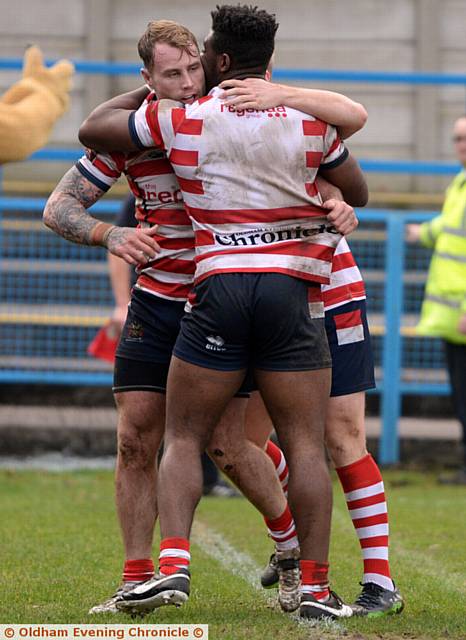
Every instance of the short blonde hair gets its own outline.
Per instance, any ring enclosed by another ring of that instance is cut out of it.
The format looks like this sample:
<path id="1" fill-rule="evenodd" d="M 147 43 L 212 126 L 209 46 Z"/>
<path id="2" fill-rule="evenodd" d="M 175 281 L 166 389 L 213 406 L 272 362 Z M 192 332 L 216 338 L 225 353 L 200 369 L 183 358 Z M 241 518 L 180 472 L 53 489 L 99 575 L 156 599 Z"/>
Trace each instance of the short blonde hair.
<path id="1" fill-rule="evenodd" d="M 195 36 L 190 30 L 176 22 L 169 20 L 158 20 L 149 22 L 145 31 L 138 43 L 138 52 L 140 57 L 144 63 L 146 69 L 151 70 L 154 63 L 153 57 L 155 44 L 162 42 L 170 45 L 191 54 L 193 46 L 199 52 L 199 48 Z"/>

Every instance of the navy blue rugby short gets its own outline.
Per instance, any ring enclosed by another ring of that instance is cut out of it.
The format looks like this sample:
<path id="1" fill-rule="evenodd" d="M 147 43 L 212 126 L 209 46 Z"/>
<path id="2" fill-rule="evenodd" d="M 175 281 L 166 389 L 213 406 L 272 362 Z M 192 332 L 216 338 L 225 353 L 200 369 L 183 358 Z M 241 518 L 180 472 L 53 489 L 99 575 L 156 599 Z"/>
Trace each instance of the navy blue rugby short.
<path id="1" fill-rule="evenodd" d="M 310 303 L 309 291 L 320 293 L 320 285 L 311 286 L 303 280 L 279 273 L 244 273 L 218 274 L 210 276 L 195 286 L 192 310 L 183 317 L 180 331 L 173 352 L 179 358 L 202 367 L 226 371 L 234 371 L 244 369 L 259 369 L 273 371 L 303 371 L 327 368 L 332 364 L 325 329 L 322 304 L 320 313 L 314 313 L 316 305 Z"/>

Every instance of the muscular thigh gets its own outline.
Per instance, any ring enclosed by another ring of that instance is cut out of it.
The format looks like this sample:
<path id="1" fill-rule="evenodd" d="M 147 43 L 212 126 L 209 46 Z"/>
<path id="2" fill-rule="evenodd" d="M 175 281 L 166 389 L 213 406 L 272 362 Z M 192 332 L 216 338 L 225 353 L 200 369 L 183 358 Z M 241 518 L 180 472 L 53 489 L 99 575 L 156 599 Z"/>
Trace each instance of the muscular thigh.
<path id="1" fill-rule="evenodd" d="M 245 370 L 233 371 L 221 371 L 198 366 L 173 356 L 170 368 L 167 389 L 167 416 L 166 441 L 167 445 L 175 440 L 191 440 L 203 451 L 206 447 L 214 429 L 221 417 L 228 404 L 240 387 L 245 374 Z"/>
<path id="2" fill-rule="evenodd" d="M 276 372 L 256 370 L 256 378 L 266 407 L 275 427 L 280 443 L 285 450 L 285 455 L 291 451 L 306 447 L 321 449 L 323 446 L 326 411 L 328 402 L 330 383 L 330 368 L 313 371 Z"/>

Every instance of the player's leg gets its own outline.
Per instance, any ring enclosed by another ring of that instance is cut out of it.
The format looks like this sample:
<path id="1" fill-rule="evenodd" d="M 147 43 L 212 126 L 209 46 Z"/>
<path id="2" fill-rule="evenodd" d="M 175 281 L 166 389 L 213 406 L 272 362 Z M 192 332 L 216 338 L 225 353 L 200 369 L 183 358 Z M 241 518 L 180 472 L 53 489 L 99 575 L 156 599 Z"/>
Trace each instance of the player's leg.
<path id="1" fill-rule="evenodd" d="M 264 451 L 270 459 L 275 469 L 275 472 L 280 482 L 285 498 L 287 498 L 288 491 L 289 471 L 285 457 L 280 447 L 270 440 L 270 436 L 273 430 L 273 425 L 269 415 L 259 392 L 254 390 L 248 403 L 246 413 L 245 428 L 246 438 L 255 444 Z M 277 546 L 275 546 L 273 552 L 270 556 L 269 562 L 267 566 L 261 574 L 261 585 L 266 589 L 278 587 L 279 582 L 279 568 L 278 561 L 281 556 L 277 556 Z M 269 537 L 273 537 L 269 529 Z"/>
<path id="2" fill-rule="evenodd" d="M 245 422 L 245 428 L 246 438 L 265 451 L 272 462 L 286 498 L 288 492 L 289 470 L 285 457 L 282 451 L 278 445 L 269 438 L 274 430 L 273 424 L 267 411 L 259 391 L 252 392 L 247 406 Z"/>
<path id="3" fill-rule="evenodd" d="M 403 602 L 391 579 L 388 552 L 389 531 L 387 507 L 382 476 L 376 463 L 366 448 L 365 419 L 365 390 L 374 388 L 373 362 L 364 301 L 354 301 L 326 313 L 326 326 L 333 363 L 331 396 L 328 407 L 326 425 L 326 442 L 329 453 L 335 467 L 346 498 L 347 504 L 361 547 L 364 565 L 362 582 L 363 588 L 353 610 L 360 615 L 378 615 L 402 611 Z"/>
<path id="4" fill-rule="evenodd" d="M 275 519 L 282 514 L 286 506 L 286 501 L 273 468 L 273 464 L 264 451 L 246 439 L 244 429 L 245 414 L 248 401 L 246 398 L 233 398 L 215 428 L 207 448 L 208 453 L 220 470 L 224 472 L 248 499 L 266 518 Z"/>
<path id="5" fill-rule="evenodd" d="M 308 303 L 320 289 L 311 289 L 302 281 L 284 276 L 266 274 L 258 284 L 256 297 L 255 370 L 256 381 L 275 428 L 289 466 L 288 500 L 296 523 L 301 550 L 302 591 L 300 615 L 304 617 L 342 617 L 351 615 L 352 610 L 331 594 L 328 588 L 328 554 L 332 500 L 331 486 L 324 444 L 325 417 L 330 387 L 330 358 L 323 318 L 323 305 L 318 309 Z"/>
<path id="6" fill-rule="evenodd" d="M 167 394 L 167 414 L 163 454 L 159 469 L 158 492 L 157 496 L 160 519 L 161 540 L 159 560 L 159 572 L 155 577 L 123 595 L 123 602 L 118 603 L 118 608 L 131 612 L 144 612 L 168 604 L 180 605 L 188 599 L 190 591 L 190 532 L 195 509 L 202 495 L 202 476 L 201 455 L 208 443 L 214 429 L 228 403 L 239 388 L 245 371 L 218 371 L 197 366 L 173 356 L 168 379 Z"/>
<path id="7" fill-rule="evenodd" d="M 115 393 L 115 399 L 118 410 L 118 443 L 115 482 L 117 511 L 122 535 L 126 559 L 124 575 L 124 582 L 134 579 L 140 581 L 150 578 L 132 574 L 131 565 L 137 566 L 144 559 L 151 558 L 152 552 L 153 533 L 157 514 L 156 486 L 157 482 L 157 453 L 163 437 L 165 422 L 165 394 L 144 391 L 134 391 L 125 393 Z"/>
<path id="8" fill-rule="evenodd" d="M 150 294 L 135 290 L 132 296 L 127 318 L 117 351 L 114 375 L 114 391 L 118 414 L 117 436 L 118 442 L 115 485 L 117 511 L 125 553 L 122 584 L 114 596 L 102 604 L 92 608 L 90 613 L 115 612 L 123 593 L 154 575 L 154 566 L 152 555 L 153 532 L 157 515 L 156 487 L 157 475 L 157 453 L 164 433 L 165 413 L 165 390 L 171 353 L 178 330 L 184 304 L 168 302 Z"/>
<path id="9" fill-rule="evenodd" d="M 249 328 L 241 325 L 241 318 L 235 317 L 235 309 L 243 313 L 244 301 L 235 299 L 228 286 L 216 287 L 217 276 L 212 276 L 195 288 L 196 302 L 192 312 L 183 318 L 170 367 L 167 390 L 167 414 L 163 457 L 159 469 L 158 501 L 161 533 L 159 564 L 159 575 L 125 595 L 121 608 L 132 611 L 146 611 L 165 604 L 181 604 L 189 597 L 189 568 L 190 558 L 189 547 L 190 530 L 195 509 L 202 494 L 202 473 L 200 457 L 207 445 L 213 431 L 228 403 L 238 390 L 243 380 L 248 358 L 246 345 Z"/>
<path id="10" fill-rule="evenodd" d="M 118 412 L 117 435 L 117 456 L 115 478 L 115 499 L 125 556 L 121 585 L 111 598 L 91 609 L 90 614 L 118 612 L 117 604 L 121 599 L 123 593 L 132 589 L 137 584 L 145 581 L 154 575 L 154 565 L 152 557 L 153 534 L 157 515 L 156 487 L 157 483 L 157 453 L 163 437 L 165 422 L 165 395 L 157 391 L 143 391 L 136 390 L 115 392 L 115 400 Z M 117 358 L 115 370 L 115 382 L 130 388 L 143 373 L 146 389 L 149 385 L 148 368 L 155 366 L 146 362 Z"/>
<path id="11" fill-rule="evenodd" d="M 164 514 L 163 521 L 161 516 L 161 533 L 163 538 L 168 536 L 185 538 L 189 537 L 194 511 L 202 494 L 202 473 L 200 457 L 208 444 L 214 429 L 230 400 L 238 389 L 244 376 L 244 371 L 219 371 L 197 366 L 173 356 L 168 379 L 166 433 L 164 450 L 160 470 L 159 511 Z M 179 483 L 181 473 L 183 482 Z"/>
<path id="12" fill-rule="evenodd" d="M 299 545 L 293 519 L 272 462 L 263 449 L 247 439 L 244 426 L 247 399 L 234 398 L 228 406 L 214 431 L 208 447 L 209 453 L 221 470 L 225 472 L 247 498 L 262 514 L 270 534 L 276 545 L 276 552 L 277 583 L 279 583 L 279 602 L 284 611 L 293 611 L 299 607 Z"/>

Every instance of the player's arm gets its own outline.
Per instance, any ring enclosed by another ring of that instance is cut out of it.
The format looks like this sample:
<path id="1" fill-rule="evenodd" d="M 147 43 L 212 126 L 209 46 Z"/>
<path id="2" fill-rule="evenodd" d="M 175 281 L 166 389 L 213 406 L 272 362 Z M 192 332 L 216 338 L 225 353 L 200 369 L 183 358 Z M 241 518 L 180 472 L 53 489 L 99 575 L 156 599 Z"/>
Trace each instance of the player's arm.
<path id="1" fill-rule="evenodd" d="M 131 269 L 125 261 L 112 253 L 107 252 L 110 282 L 115 302 L 115 306 L 112 317 L 116 321 L 121 328 L 126 319 L 128 305 L 131 295 Z"/>
<path id="2" fill-rule="evenodd" d="M 94 109 L 82 124 L 79 130 L 79 139 L 84 146 L 99 151 L 133 151 L 138 149 L 130 133 L 129 124 L 130 114 L 138 109 L 149 93 L 149 89 L 145 85 L 138 89 L 115 97 L 103 103 Z"/>
<path id="3" fill-rule="evenodd" d="M 156 234 L 157 228 L 153 227 L 146 229 L 120 228 L 100 221 L 90 215 L 86 209 L 93 205 L 105 192 L 84 176 L 77 168 L 73 166 L 63 177 L 48 199 L 43 215 L 44 224 L 61 236 L 68 240 L 79 244 L 88 245 L 104 246 L 112 253 L 122 258 L 130 264 L 139 264 L 153 259 L 160 250 L 159 246 L 152 236 Z"/>
<path id="4" fill-rule="evenodd" d="M 221 83 L 220 87 L 225 89 L 224 96 L 226 103 L 237 109 L 264 109 L 276 107 L 282 105 L 299 110 L 331 124 L 337 127 L 341 138 L 346 139 L 361 129 L 367 121 L 368 114 L 363 105 L 350 99 L 345 95 L 330 91 L 289 86 L 266 81 L 258 78 L 251 78 L 244 80 L 228 80 Z"/>
<path id="5" fill-rule="evenodd" d="M 322 165 L 319 170 L 319 174 L 326 180 L 338 188 L 341 192 L 345 201 L 352 206 L 366 206 L 368 199 L 368 189 L 366 181 L 358 162 L 348 151 L 343 160 L 338 164 L 329 163 L 328 166 Z"/>

